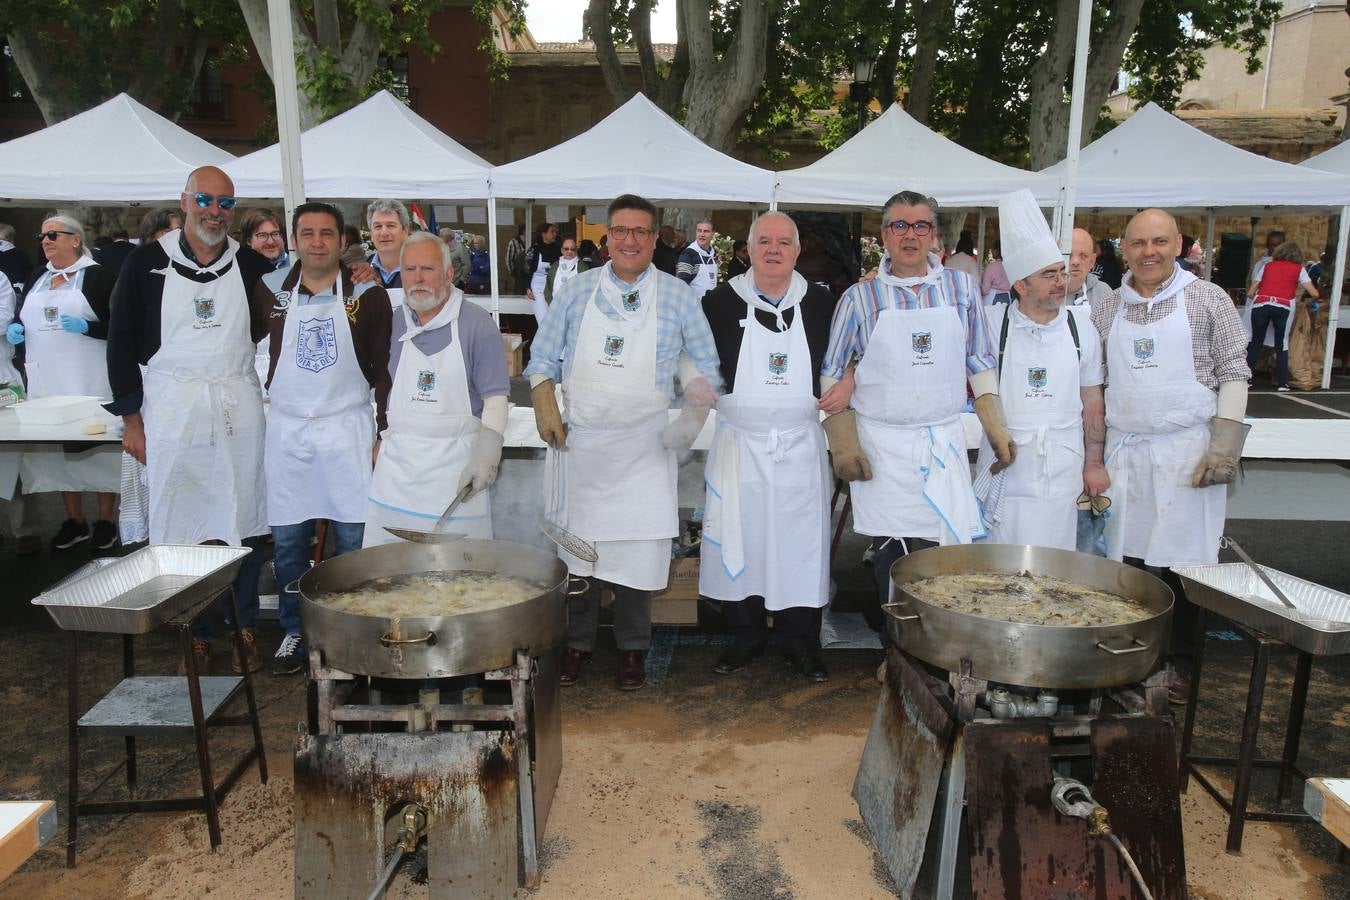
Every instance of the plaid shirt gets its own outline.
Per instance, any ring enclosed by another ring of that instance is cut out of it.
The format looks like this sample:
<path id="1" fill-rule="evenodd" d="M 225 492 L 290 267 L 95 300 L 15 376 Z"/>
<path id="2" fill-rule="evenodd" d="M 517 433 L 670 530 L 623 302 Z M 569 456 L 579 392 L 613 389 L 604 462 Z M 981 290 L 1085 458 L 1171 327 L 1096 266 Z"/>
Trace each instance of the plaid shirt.
<path id="1" fill-rule="evenodd" d="M 884 302 L 885 292 L 889 292 L 895 306 L 903 310 L 923 309 L 944 305 L 955 305 L 966 334 L 966 368 L 968 376 L 996 366 L 996 348 L 982 309 L 978 284 L 969 274 L 944 268 L 941 284 L 922 284 L 913 289 L 892 287 L 877 279 L 852 285 L 842 296 L 836 308 L 831 326 L 828 346 L 820 375 L 840 379 L 851 358 L 863 358 Z"/>
<path id="2" fill-rule="evenodd" d="M 697 293 L 686 283 L 650 266 L 637 283 L 654 278 L 658 305 L 656 388 L 674 397 L 673 385 L 680 353 L 685 352 L 714 389 L 721 386 L 719 359 L 713 337 Z M 547 313 L 531 345 L 531 361 L 524 371 L 525 376 L 542 375 L 557 381 L 570 375 L 583 315 L 594 295 L 598 309 L 610 319 L 619 320 L 620 316 L 603 301 L 598 282 L 602 278 L 610 278 L 624 290 L 632 287 L 611 274 L 611 268 L 607 266 L 580 273 L 555 291 Z"/>
<path id="3" fill-rule="evenodd" d="M 1196 379 L 1209 388 L 1216 389 L 1221 382 L 1245 381 L 1252 376 L 1245 359 L 1249 338 L 1233 303 L 1225 291 L 1213 283 L 1198 279 L 1183 288 L 1193 348 L 1193 361 Z M 1177 299 L 1172 297 L 1155 304 L 1141 303 L 1126 304 L 1124 318 L 1135 325 L 1156 323 L 1176 310 Z M 1092 319 L 1105 347 L 1122 301 L 1120 290 L 1111 292 L 1102 302 L 1093 306 Z M 1110 375 L 1108 362 L 1107 380 L 1109 384 Z"/>

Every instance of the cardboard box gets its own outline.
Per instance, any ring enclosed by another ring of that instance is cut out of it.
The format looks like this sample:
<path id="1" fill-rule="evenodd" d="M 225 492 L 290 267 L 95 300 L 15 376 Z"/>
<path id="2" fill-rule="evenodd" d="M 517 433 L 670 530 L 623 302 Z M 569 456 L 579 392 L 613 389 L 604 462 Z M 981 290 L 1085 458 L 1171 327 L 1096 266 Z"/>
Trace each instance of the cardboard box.
<path id="1" fill-rule="evenodd" d="M 515 377 L 521 375 L 523 368 L 523 336 L 515 333 L 503 333 L 502 335 L 506 357 L 509 377 Z"/>
<path id="2" fill-rule="evenodd" d="M 672 559 L 668 589 L 654 595 L 652 605 L 652 624 L 694 625 L 698 623 L 699 583 L 699 556 Z"/>

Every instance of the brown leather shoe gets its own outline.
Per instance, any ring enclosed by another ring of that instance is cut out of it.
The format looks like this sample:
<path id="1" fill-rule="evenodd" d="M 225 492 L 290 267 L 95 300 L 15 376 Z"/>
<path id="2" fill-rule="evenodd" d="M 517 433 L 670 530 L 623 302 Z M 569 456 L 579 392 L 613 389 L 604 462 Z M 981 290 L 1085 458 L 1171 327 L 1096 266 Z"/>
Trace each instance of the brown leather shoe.
<path id="1" fill-rule="evenodd" d="M 625 650 L 620 652 L 618 671 L 618 688 L 625 691 L 638 690 L 644 686 L 646 681 L 645 660 L 645 650 Z"/>
<path id="2" fill-rule="evenodd" d="M 211 647 L 210 642 L 200 638 L 191 638 L 191 649 L 196 673 L 199 677 L 211 675 Z M 178 668 L 178 675 L 187 676 L 186 660 L 180 660 Z"/>
<path id="3" fill-rule="evenodd" d="M 263 665 L 263 655 L 257 643 L 256 630 L 246 628 L 241 630 L 240 634 L 244 648 L 245 657 L 248 667 L 248 671 L 252 673 L 260 670 Z M 232 650 L 231 669 L 236 674 L 240 674 L 244 671 L 239 658 L 237 646 L 233 646 Z"/>
<path id="4" fill-rule="evenodd" d="M 568 646 L 562 655 L 559 666 L 559 681 L 561 686 L 571 686 L 576 684 L 582 668 L 591 661 L 592 653 L 588 651 L 582 651 Z"/>

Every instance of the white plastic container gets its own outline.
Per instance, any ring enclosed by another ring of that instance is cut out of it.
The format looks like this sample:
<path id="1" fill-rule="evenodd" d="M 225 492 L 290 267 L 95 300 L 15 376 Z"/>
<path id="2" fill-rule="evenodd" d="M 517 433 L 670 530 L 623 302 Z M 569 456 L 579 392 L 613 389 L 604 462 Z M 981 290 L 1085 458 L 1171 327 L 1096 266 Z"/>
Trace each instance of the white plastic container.
<path id="1" fill-rule="evenodd" d="M 100 408 L 97 398 L 82 396 L 54 396 L 27 400 L 17 404 L 13 407 L 20 423 L 26 425 L 60 425 L 99 415 Z"/>

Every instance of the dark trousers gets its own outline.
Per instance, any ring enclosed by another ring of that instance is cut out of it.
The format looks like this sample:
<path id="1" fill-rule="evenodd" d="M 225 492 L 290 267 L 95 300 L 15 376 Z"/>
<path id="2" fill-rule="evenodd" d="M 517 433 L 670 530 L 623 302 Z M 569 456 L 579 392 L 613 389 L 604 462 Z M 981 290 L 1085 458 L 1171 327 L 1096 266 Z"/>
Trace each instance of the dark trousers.
<path id="1" fill-rule="evenodd" d="M 618 650 L 649 650 L 651 641 L 651 604 L 654 591 L 641 590 L 597 579 L 590 578 L 590 587 L 584 594 L 568 597 L 569 618 L 566 638 L 568 647 L 584 652 L 592 652 L 595 646 L 601 602 L 600 593 L 603 588 L 610 588 L 615 595 L 612 608 L 614 637 Z"/>
<path id="2" fill-rule="evenodd" d="M 865 605 L 861 611 L 867 623 L 874 631 L 881 632 L 885 631 L 885 618 L 881 605 L 889 601 L 891 585 L 890 574 L 893 563 L 910 553 L 937 546 L 937 542 L 921 538 L 881 537 L 874 537 L 872 541 L 874 575 L 876 579 L 877 591 L 874 604 Z"/>
<path id="3" fill-rule="evenodd" d="M 748 647 L 771 640 L 785 652 L 803 653 L 818 650 L 821 613 L 821 609 L 806 607 L 792 607 L 772 612 L 774 623 L 771 637 L 767 621 L 769 614 L 765 608 L 765 599 L 761 596 L 751 596 L 739 601 L 723 601 L 722 607 L 736 644 Z"/>
<path id="4" fill-rule="evenodd" d="M 1181 577 L 1168 567 L 1152 568 L 1147 566 L 1141 558 L 1125 557 L 1122 561 L 1133 567 L 1149 571 L 1161 578 L 1172 591 L 1175 599 L 1168 652 L 1178 670 L 1188 673 L 1195 650 L 1194 636 L 1201 611 L 1187 599 Z"/>
<path id="5" fill-rule="evenodd" d="M 244 539 L 241 543 L 251 551 L 243 560 L 233 585 L 235 598 L 242 628 L 252 629 L 256 626 L 259 610 L 258 583 L 264 561 L 263 549 L 266 539 L 263 535 Z M 191 629 L 194 637 L 210 641 L 213 631 L 213 621 L 230 619 L 228 594 L 224 594 L 213 604 L 211 609 L 199 617 Z"/>
<path id="6" fill-rule="evenodd" d="M 1284 340 L 1291 310 L 1279 304 L 1267 303 L 1253 307 L 1251 315 L 1252 334 L 1253 338 L 1248 346 L 1247 357 L 1249 366 L 1254 372 L 1268 326 L 1274 329 L 1273 341 L 1276 353 L 1276 385 L 1286 385 L 1288 381 L 1288 351 L 1284 349 Z"/>

